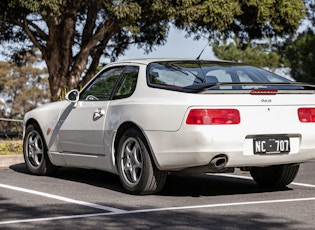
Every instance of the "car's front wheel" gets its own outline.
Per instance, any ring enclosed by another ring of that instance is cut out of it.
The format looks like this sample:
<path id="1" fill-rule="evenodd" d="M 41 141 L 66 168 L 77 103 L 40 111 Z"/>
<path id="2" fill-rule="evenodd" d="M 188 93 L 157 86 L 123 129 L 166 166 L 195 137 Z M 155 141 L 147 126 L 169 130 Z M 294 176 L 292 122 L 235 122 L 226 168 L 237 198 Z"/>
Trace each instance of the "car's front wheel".
<path id="1" fill-rule="evenodd" d="M 118 169 L 120 179 L 123 186 L 129 193 L 142 195 L 155 194 L 159 192 L 163 187 L 166 181 L 167 173 L 158 169 L 155 165 L 153 160 L 151 157 L 149 148 L 145 139 L 143 135 L 139 130 L 135 129 L 130 129 L 125 132 L 121 138 L 119 142 L 117 159 Z"/>
<path id="2" fill-rule="evenodd" d="M 250 171 L 250 173 L 253 178 L 255 182 L 261 186 L 271 188 L 279 188 L 284 187 L 291 183 L 295 178 L 299 170 L 299 164 L 294 164 L 296 165 L 279 165 L 264 167 L 253 167 Z"/>
<path id="3" fill-rule="evenodd" d="M 26 166 L 29 172 L 38 175 L 50 175 L 54 173 L 58 168 L 51 163 L 47 154 L 47 150 L 41 130 L 37 124 L 33 123 L 26 128 L 23 143 L 23 153 Z"/>

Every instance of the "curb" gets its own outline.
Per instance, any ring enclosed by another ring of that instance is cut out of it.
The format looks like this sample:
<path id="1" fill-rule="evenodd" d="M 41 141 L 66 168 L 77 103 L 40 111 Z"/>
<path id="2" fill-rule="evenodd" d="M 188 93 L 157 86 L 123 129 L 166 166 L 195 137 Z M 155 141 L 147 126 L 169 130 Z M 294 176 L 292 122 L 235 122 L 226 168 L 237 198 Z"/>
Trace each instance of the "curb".
<path id="1" fill-rule="evenodd" d="M 24 163 L 24 159 L 23 154 L 19 154 L 15 155 L 0 155 L 0 168 L 8 168 L 12 165 Z"/>

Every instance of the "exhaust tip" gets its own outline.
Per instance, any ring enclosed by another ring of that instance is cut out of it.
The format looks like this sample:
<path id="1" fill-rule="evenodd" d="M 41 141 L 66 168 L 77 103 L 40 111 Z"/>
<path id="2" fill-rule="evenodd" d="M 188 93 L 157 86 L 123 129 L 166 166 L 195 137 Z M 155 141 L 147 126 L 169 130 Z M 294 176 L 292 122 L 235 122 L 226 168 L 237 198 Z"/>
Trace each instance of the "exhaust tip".
<path id="1" fill-rule="evenodd" d="M 225 168 L 228 161 L 228 157 L 226 155 L 222 154 L 221 154 L 219 155 L 218 155 L 212 158 L 212 159 L 209 164 L 210 168 L 214 170 L 221 170 Z"/>

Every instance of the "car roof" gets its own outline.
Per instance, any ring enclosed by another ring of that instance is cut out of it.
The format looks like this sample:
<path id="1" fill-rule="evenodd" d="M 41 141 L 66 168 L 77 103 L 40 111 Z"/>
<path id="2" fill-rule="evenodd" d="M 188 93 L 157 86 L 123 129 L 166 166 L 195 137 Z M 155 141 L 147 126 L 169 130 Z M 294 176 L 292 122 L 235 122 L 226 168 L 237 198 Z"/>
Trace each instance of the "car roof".
<path id="1" fill-rule="evenodd" d="M 118 61 L 109 64 L 116 64 L 133 63 L 144 64 L 146 65 L 153 62 L 170 61 L 180 61 L 199 62 L 205 62 L 224 63 L 236 63 L 234 62 L 227 61 L 221 60 L 210 60 L 200 59 L 182 58 L 141 58 L 137 59 L 130 59 Z"/>

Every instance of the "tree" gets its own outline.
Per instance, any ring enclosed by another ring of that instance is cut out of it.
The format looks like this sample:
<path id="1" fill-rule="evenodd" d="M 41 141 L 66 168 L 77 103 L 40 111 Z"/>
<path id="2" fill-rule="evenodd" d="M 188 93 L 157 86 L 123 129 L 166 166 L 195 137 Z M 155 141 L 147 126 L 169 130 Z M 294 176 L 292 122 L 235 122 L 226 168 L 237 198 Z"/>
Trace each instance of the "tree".
<path id="1" fill-rule="evenodd" d="M 266 47 L 264 43 L 259 44 L 255 44 L 246 46 L 242 45 L 242 48 L 240 48 L 239 40 L 235 38 L 234 42 L 226 43 L 226 42 L 221 45 L 215 44 L 212 46 L 214 54 L 220 59 L 247 63 L 247 64 L 259 67 L 268 67 L 273 70 L 274 70 L 280 66 L 282 62 L 281 57 L 277 52 L 273 51 L 266 52 Z"/>
<path id="2" fill-rule="evenodd" d="M 298 33 L 281 40 L 268 40 L 268 42 L 263 43 L 263 41 L 252 40 L 246 45 L 235 42 L 227 44 L 219 45 L 214 45 L 214 51 L 217 56 L 224 59 L 241 61 L 258 66 L 264 66 L 273 68 L 273 66 L 283 66 L 288 67 L 291 77 L 298 81 L 313 83 L 315 83 L 315 65 L 314 67 L 315 60 L 315 0 L 303 0 L 306 7 L 305 12 L 305 17 L 299 30 Z M 251 55 L 249 53 L 254 53 L 254 57 Z M 258 41 L 261 45 L 256 45 Z M 266 62 L 266 57 L 268 57 L 268 62 Z M 251 49 L 251 52 L 247 51 Z"/>
<path id="3" fill-rule="evenodd" d="M 30 110 L 48 101 L 50 96 L 46 69 L 37 68 L 33 66 L 39 57 L 29 53 L 22 54 L 24 55 L 15 54 L 17 62 L 0 62 L 0 68 L 1 70 L 0 75 L 1 89 L 0 93 L 1 97 L 2 105 L 0 105 L 2 117 L 22 119 L 25 113 Z"/>
<path id="4" fill-rule="evenodd" d="M 315 26 L 315 0 L 303 0 L 304 4 L 306 5 L 307 11 L 306 11 L 307 13 L 306 18 L 313 27 Z"/>
<path id="5" fill-rule="evenodd" d="M 291 73 L 292 77 L 299 81 L 313 83 L 315 83 L 315 28 L 315 0 L 304 0 L 307 7 L 307 14 L 304 23 L 307 26 L 304 26 L 305 29 L 301 31 L 298 35 L 292 38 L 286 40 L 284 44 L 280 47 L 279 52 L 285 58 L 289 65 L 291 69 Z"/>
<path id="6" fill-rule="evenodd" d="M 293 41 L 287 41 L 284 47 L 284 55 L 288 62 L 291 69 L 291 73 L 292 77 L 298 81 L 306 82 L 315 83 L 315 64 L 314 66 L 315 60 L 315 33 L 310 29 L 298 35 L 298 37 Z"/>
<path id="7" fill-rule="evenodd" d="M 59 99 L 63 90 L 75 88 L 88 82 L 94 74 L 102 56 L 106 56 L 114 60 L 126 50 L 132 44 L 136 44 L 146 52 L 151 51 L 155 45 L 163 45 L 167 38 L 169 27 L 173 24 L 178 28 L 186 31 L 188 36 L 194 35 L 196 39 L 203 35 L 209 36 L 215 40 L 236 36 L 244 43 L 253 38 L 290 35 L 298 28 L 299 22 L 304 16 L 304 6 L 302 0 L 289 1 L 223 0 L 179 0 L 175 1 L 159 0 L 79 0 L 75 1 L 65 0 L 2 0 L 0 4 L 0 40 L 8 42 L 20 42 L 25 49 L 25 44 L 36 46 L 41 52 L 48 69 L 51 94 L 53 101 Z"/>

